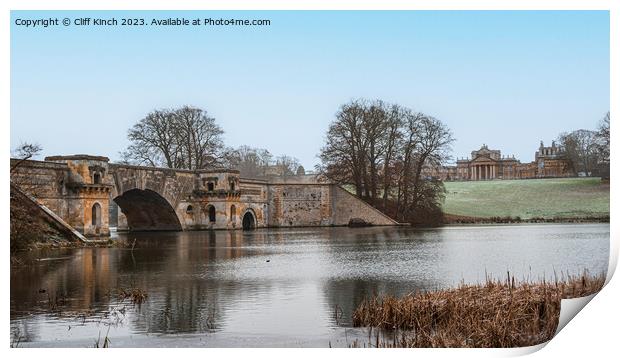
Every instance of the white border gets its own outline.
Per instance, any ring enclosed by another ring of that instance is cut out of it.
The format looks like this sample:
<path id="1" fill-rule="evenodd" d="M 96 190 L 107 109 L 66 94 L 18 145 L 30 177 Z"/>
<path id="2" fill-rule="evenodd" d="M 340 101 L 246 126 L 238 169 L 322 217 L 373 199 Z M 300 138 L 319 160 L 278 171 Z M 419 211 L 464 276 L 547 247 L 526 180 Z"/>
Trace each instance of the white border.
<path id="1" fill-rule="evenodd" d="M 2 180 L 8 184 L 10 126 L 10 56 L 10 10 L 61 10 L 70 9 L 93 10 L 185 10 L 211 10 L 228 9 L 232 10 L 311 9 L 387 9 L 403 9 L 476 10 L 480 9 L 497 10 L 554 10 L 610 10 L 611 32 L 611 77 L 610 81 L 611 113 L 618 108 L 620 78 L 618 49 L 619 45 L 620 0 L 475 0 L 443 0 L 425 1 L 419 0 L 412 4 L 393 0 L 357 0 L 353 1 L 305 0 L 297 1 L 269 0 L 260 2 L 248 0 L 216 1 L 166 1 L 158 0 L 129 2 L 116 0 L 104 1 L 99 0 L 84 2 L 69 0 L 48 1 L 40 0 L 27 1 L 5 0 L 0 5 L 3 9 L 0 45 L 5 55 L 0 59 L 4 75 L 0 87 L 3 115 L 1 135 L 5 146 L 5 156 L 0 156 L 2 163 Z M 608 355 L 617 350 L 617 328 L 620 299 L 620 285 L 615 278 L 589 305 L 538 354 L 544 356 Z M 510 356 L 535 352 L 538 348 L 480 350 L 476 349 L 374 350 L 303 350 L 273 349 L 249 351 L 238 349 L 211 349 L 207 351 L 196 349 L 183 350 L 184 354 L 198 355 L 213 354 L 246 354 L 272 356 L 287 356 L 291 355 L 312 356 L 317 354 L 358 355 L 376 354 L 399 355 L 481 356 Z M 104 354 L 101 350 L 85 352 L 81 350 L 59 349 L 42 351 L 9 349 L 9 310 L 10 304 L 8 259 L 9 233 L 8 185 L 0 185 L 3 202 L 0 217 L 4 231 L 5 250 L 2 255 L 3 317 L 3 332 L 4 348 L 14 355 L 40 354 L 66 357 L 67 355 Z M 617 263 L 618 249 L 618 220 L 611 219 L 611 253 L 608 280 L 612 278 Z M 169 355 L 170 351 L 153 349 L 137 351 L 122 349 L 111 351 L 113 355 L 122 354 Z M 618 178 L 620 174 L 619 166 L 611 167 L 611 178 Z M 615 185 L 611 185 L 611 198 L 619 198 L 619 190 Z M 612 158 L 617 158 L 620 147 L 612 146 Z M 612 132 L 613 144 L 620 140 L 620 134 Z M 616 211 L 617 206 L 613 199 L 610 204 L 612 213 Z"/>

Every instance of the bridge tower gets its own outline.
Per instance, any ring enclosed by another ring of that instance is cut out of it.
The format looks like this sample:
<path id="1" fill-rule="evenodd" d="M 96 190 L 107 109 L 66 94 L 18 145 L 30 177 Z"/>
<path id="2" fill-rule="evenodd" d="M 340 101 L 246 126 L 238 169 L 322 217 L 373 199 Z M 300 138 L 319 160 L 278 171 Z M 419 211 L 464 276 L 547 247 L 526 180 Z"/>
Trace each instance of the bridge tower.
<path id="1" fill-rule="evenodd" d="M 185 222 L 192 224 L 186 225 L 197 229 L 225 228 L 232 229 L 241 227 L 241 216 L 239 178 L 239 171 L 228 169 L 220 169 L 216 170 L 198 170 L 196 173 L 196 183 L 184 215 Z"/>
<path id="2" fill-rule="evenodd" d="M 66 163 L 69 170 L 66 180 L 62 183 L 67 203 L 67 223 L 86 236 L 109 236 L 109 211 L 110 191 L 113 186 L 112 178 L 108 173 L 108 166 L 109 158 L 100 156 L 80 155 L 72 155 L 68 156 L 54 156 L 46 157 L 44 161 Z"/>

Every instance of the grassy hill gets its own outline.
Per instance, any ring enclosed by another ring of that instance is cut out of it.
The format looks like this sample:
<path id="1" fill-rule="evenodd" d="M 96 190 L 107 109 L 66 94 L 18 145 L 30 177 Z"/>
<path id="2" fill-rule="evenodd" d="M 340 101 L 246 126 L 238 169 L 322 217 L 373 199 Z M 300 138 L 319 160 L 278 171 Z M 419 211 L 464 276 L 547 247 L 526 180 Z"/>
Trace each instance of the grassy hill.
<path id="1" fill-rule="evenodd" d="M 587 218 L 608 216 L 610 199 L 609 184 L 602 183 L 600 178 L 562 178 L 554 179 L 506 180 L 463 182 L 445 182 L 447 194 L 443 209 L 446 214 L 483 218 L 494 217 L 518 217 L 522 219 L 539 218 Z"/>

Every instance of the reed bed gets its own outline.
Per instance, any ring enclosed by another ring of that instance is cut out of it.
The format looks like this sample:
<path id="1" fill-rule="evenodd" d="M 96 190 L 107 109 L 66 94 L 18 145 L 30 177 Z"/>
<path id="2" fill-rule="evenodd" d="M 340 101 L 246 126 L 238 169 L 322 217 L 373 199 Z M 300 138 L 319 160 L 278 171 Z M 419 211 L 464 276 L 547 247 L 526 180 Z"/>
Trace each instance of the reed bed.
<path id="1" fill-rule="evenodd" d="M 137 288 L 133 288 L 129 289 L 119 288 L 117 291 L 118 297 L 121 301 L 126 299 L 130 299 L 132 303 L 140 305 L 148 299 L 148 294 L 144 290 Z"/>
<path id="2" fill-rule="evenodd" d="M 380 329 L 392 333 L 382 334 L 390 339 L 380 339 L 378 332 L 374 340 L 369 334 L 368 346 L 381 347 L 519 347 L 535 345 L 551 340 L 558 325 L 561 299 L 585 296 L 598 292 L 604 285 L 605 275 L 592 276 L 584 273 L 577 276 L 568 276 L 549 282 L 519 282 L 509 275 L 504 281 L 487 279 L 485 284 L 462 284 L 457 288 L 432 292 L 416 292 L 400 298 L 392 296 L 372 297 L 362 302 L 353 313 L 353 325 L 357 327 L 363 326 Z M 357 340 L 350 346 L 355 347 L 362 346 Z"/>

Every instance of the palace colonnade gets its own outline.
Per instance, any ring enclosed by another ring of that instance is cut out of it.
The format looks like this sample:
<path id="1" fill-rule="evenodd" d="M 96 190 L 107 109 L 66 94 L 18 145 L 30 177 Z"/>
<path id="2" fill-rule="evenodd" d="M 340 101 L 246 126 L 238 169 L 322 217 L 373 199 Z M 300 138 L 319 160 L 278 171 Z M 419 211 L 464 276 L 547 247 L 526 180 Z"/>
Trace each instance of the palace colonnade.
<path id="1" fill-rule="evenodd" d="M 497 164 L 483 164 L 473 163 L 470 167 L 470 180 L 489 180 L 497 178 L 498 173 Z"/>

